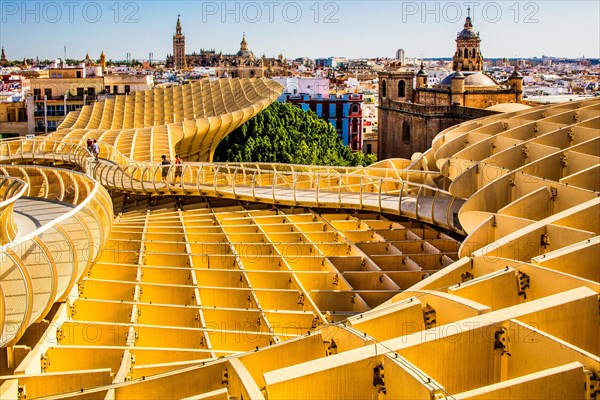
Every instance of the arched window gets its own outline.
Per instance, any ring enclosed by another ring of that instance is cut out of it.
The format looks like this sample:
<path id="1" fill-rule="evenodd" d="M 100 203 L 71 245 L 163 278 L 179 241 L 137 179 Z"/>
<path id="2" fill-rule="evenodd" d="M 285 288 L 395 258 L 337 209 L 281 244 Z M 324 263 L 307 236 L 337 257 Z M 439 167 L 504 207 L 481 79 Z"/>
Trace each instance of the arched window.
<path id="1" fill-rule="evenodd" d="M 354 113 L 358 113 L 359 111 L 359 105 L 357 104 L 352 104 L 351 108 L 351 112 Z"/>
<path id="2" fill-rule="evenodd" d="M 463 49 L 458 49 L 458 57 L 461 58 L 462 58 L 463 53 L 462 50 Z"/>
<path id="3" fill-rule="evenodd" d="M 387 95 L 387 84 L 385 80 L 383 80 L 381 86 L 382 97 L 385 98 Z"/>
<path id="4" fill-rule="evenodd" d="M 400 97 L 402 98 L 406 96 L 406 84 L 404 80 L 400 80 L 398 84 L 398 97 Z"/>
<path id="5" fill-rule="evenodd" d="M 477 49 L 473 48 L 471 54 L 472 54 L 472 58 L 475 58 L 476 54 L 476 50 Z"/>
<path id="6" fill-rule="evenodd" d="M 405 121 L 403 122 L 402 133 L 402 141 L 405 143 L 410 143 L 410 127 L 407 121 Z"/>

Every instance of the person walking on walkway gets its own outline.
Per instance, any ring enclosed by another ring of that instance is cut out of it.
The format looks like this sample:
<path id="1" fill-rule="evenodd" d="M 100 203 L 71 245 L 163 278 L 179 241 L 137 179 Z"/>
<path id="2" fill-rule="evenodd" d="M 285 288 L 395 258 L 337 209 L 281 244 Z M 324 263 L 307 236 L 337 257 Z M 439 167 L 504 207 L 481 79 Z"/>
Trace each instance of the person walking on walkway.
<path id="1" fill-rule="evenodd" d="M 183 169 L 182 164 L 183 162 L 179 155 L 177 154 L 175 158 L 175 166 L 176 164 L 174 175 L 174 179 L 173 183 L 175 186 L 179 177 L 180 182 L 179 185 L 181 188 L 182 184 L 182 171 Z"/>
<path id="2" fill-rule="evenodd" d="M 97 140 L 93 140 L 92 149 L 92 153 L 95 159 L 95 161 L 98 161 L 99 156 L 100 152 L 100 148 L 98 143 Z"/>
<path id="3" fill-rule="evenodd" d="M 162 160 L 161 165 L 163 165 L 161 173 L 161 178 L 163 182 L 163 183 L 167 184 L 167 180 L 168 174 L 170 167 L 170 162 L 165 155 L 162 155 L 161 158 Z"/>

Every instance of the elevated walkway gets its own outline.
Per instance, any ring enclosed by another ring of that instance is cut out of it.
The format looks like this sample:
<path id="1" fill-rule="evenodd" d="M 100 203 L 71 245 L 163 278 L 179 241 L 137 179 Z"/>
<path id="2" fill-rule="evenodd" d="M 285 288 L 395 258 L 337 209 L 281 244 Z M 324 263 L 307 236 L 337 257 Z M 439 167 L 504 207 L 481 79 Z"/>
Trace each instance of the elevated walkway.
<path id="1" fill-rule="evenodd" d="M 102 145 L 100 159 L 96 161 L 89 157 L 87 150 L 74 143 L 55 142 L 46 138 L 32 140 L 15 140 L 0 142 L 0 162 L 41 162 L 74 164 L 111 190 L 153 196 L 168 195 L 220 197 L 240 200 L 308 207 L 348 208 L 389 213 L 408 217 L 442 227 L 460 233 L 465 233 L 456 218 L 464 200 L 451 195 L 446 191 L 424 184 L 440 174 L 417 171 L 400 171 L 387 168 L 360 168 L 328 167 L 250 163 L 184 163 L 181 167 L 139 162 L 125 157 L 110 145 Z M 178 167 L 182 176 L 176 179 L 175 174 Z M 167 175 L 167 180 L 162 179 L 163 170 Z"/>

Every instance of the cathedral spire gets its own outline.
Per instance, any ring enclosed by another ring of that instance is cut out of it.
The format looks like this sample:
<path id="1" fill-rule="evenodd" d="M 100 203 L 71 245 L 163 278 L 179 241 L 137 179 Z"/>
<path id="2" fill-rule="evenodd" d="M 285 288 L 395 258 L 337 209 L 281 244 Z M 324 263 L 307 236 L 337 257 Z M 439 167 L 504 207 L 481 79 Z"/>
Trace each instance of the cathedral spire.
<path id="1" fill-rule="evenodd" d="M 240 51 L 248 51 L 248 46 L 245 35 L 245 32 L 243 32 L 243 38 L 240 44 Z"/>
<path id="2" fill-rule="evenodd" d="M 467 8 L 468 14 L 468 15 L 465 21 L 464 28 L 465 29 L 473 29 L 472 20 L 470 14 L 470 7 Z"/>
<path id="3" fill-rule="evenodd" d="M 182 28 L 180 20 L 180 14 L 178 14 L 178 17 L 176 25 L 176 33 L 177 35 L 181 35 L 182 33 Z"/>

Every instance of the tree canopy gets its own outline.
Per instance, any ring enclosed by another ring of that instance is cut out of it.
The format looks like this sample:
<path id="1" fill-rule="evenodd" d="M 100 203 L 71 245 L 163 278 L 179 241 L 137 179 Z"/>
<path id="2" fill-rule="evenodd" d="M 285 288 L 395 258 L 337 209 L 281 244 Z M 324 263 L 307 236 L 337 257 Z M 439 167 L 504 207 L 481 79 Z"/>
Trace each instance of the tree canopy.
<path id="1" fill-rule="evenodd" d="M 215 152 L 214 161 L 219 162 L 268 162 L 313 165 L 348 166 L 368 165 L 376 161 L 375 155 L 366 155 L 361 152 L 353 152 L 340 140 L 334 127 L 328 122 L 321 119 L 312 111 L 305 111 L 291 104 L 275 102 L 263 111 L 228 135 L 219 145 Z"/>

